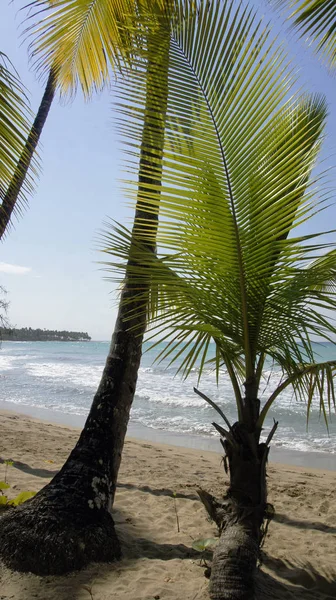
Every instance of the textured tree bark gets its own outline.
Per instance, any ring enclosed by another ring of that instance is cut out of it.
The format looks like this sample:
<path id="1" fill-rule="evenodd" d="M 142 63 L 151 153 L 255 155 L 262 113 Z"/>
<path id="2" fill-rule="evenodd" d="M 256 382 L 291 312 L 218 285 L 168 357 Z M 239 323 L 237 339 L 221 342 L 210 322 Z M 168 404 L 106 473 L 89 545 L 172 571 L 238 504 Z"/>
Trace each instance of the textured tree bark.
<path id="1" fill-rule="evenodd" d="M 250 533 L 243 525 L 238 522 L 225 528 L 215 549 L 212 563 L 209 592 L 211 600 L 252 600 L 254 597 L 254 578 L 259 551 L 259 547 L 257 542 Z"/>
<path id="2" fill-rule="evenodd" d="M 44 94 L 33 124 L 26 142 L 25 146 L 18 163 L 14 175 L 0 206 L 0 238 L 1 240 L 8 226 L 18 198 L 24 182 L 39 140 L 50 109 L 55 93 L 55 86 L 56 80 L 55 75 L 51 69 L 49 75 Z"/>
<path id="3" fill-rule="evenodd" d="M 200 491 L 199 495 L 210 516 L 217 524 L 220 534 L 219 542 L 215 549 L 212 563 L 209 592 L 211 600 L 254 600 L 254 579 L 263 532 L 263 523 L 267 510 L 266 464 L 269 450 L 267 444 L 257 444 L 258 434 L 249 432 L 246 426 L 241 423 L 235 423 L 231 429 L 234 445 L 223 442 L 229 465 L 230 483 L 228 491 L 223 500 L 217 500 L 205 492 Z"/>
<path id="4" fill-rule="evenodd" d="M 30 571 L 36 574 L 61 574 L 83 567 L 91 561 L 106 562 L 120 558 L 120 548 L 111 514 L 123 446 L 141 358 L 142 341 L 146 326 L 146 315 L 144 311 L 144 299 L 149 290 L 143 286 L 140 294 L 137 286 L 133 285 L 131 272 L 128 268 L 126 276 L 109 353 L 100 383 L 84 428 L 76 445 L 60 472 L 33 499 L 2 517 L 0 529 L 0 556 L 8 567 L 21 571 Z M 141 231 L 141 217 L 151 218 L 153 233 L 157 230 L 158 213 L 147 212 L 144 198 L 148 186 L 156 186 L 158 199 L 160 195 L 164 133 L 168 95 L 169 29 L 166 24 L 148 42 L 146 109 L 140 158 L 138 199 L 133 230 L 133 240 Z M 161 65 L 160 86 L 156 83 L 158 61 Z M 167 76 L 165 89 L 161 83 L 164 72 Z M 133 308 L 133 319 L 124 319 Z M 155 179 L 149 173 L 154 166 Z M 155 238 L 150 249 L 155 252 Z"/>

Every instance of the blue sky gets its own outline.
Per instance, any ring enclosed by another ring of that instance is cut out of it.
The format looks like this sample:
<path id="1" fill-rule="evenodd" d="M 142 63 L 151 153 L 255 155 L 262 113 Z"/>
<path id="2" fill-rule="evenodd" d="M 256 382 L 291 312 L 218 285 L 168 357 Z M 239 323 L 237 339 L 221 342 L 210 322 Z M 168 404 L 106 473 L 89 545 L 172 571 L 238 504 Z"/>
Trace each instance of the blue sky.
<path id="1" fill-rule="evenodd" d="M 53 105 L 42 137 L 40 151 L 43 169 L 28 209 L 10 232 L 0 249 L 0 283 L 7 288 L 10 305 L 9 317 L 12 325 L 88 331 L 94 339 L 109 339 L 112 333 L 116 312 L 116 295 L 111 284 L 103 280 L 103 274 L 96 263 L 101 258 L 96 241 L 99 230 L 107 216 L 125 223 L 131 218 L 131 212 L 127 207 L 118 181 L 122 178 L 122 157 L 120 144 L 113 122 L 111 95 L 106 91 L 85 103 L 80 95 L 70 104 L 62 105 L 57 101 Z M 283 28 L 283 37 L 287 39 L 296 66 L 301 69 L 300 80 L 307 91 L 324 93 L 327 97 L 330 113 L 322 156 L 328 165 L 336 164 L 336 106 L 335 81 L 310 50 L 300 42 L 296 42 L 294 34 Z M 20 38 L 22 16 L 17 10 L 26 2 L 2 0 L 0 12 L 0 28 L 1 50 L 10 57 L 28 90 L 33 111 L 37 110 L 44 88 L 28 66 L 26 47 Z M 332 207 L 313 220 L 313 230 L 335 228 L 336 208 Z M 280 18 L 269 12 L 278 31 L 281 23 Z M 336 189 L 336 176 L 332 175 L 333 183 Z M 266 9 L 263 1 L 260 8 Z"/>

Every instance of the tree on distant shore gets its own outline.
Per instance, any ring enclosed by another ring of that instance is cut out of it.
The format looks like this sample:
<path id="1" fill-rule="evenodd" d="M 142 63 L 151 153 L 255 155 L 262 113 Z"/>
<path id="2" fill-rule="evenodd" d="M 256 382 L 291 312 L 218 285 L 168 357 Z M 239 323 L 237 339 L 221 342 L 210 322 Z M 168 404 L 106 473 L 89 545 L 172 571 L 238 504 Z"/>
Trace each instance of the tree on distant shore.
<path id="1" fill-rule="evenodd" d="M 80 332 L 61 330 L 63 331 L 42 329 L 39 328 L 35 329 L 24 327 L 26 328 L 11 328 L 0 323 L 0 336 L 2 340 L 34 341 L 88 341 L 92 339 L 87 332 Z"/>
<path id="2" fill-rule="evenodd" d="M 267 500 L 266 469 L 270 445 L 278 423 L 262 436 L 266 414 L 281 392 L 291 385 L 298 399 L 307 401 L 307 414 L 316 395 L 324 418 L 335 404 L 334 381 L 336 362 L 317 362 L 311 343 L 316 336 L 327 341 L 335 339 L 336 329 L 327 311 L 336 309 L 336 252 L 321 234 L 302 235 L 295 229 L 324 207 L 315 190 L 320 178 L 312 175 L 320 149 L 327 109 L 323 97 L 298 95 L 287 69 L 285 55 L 270 38 L 269 30 L 239 8 L 229 16 L 229 3 L 210 2 L 184 20 L 172 33 L 172 56 L 158 234 L 149 220 L 143 222 L 135 245 L 130 243 L 131 233 L 118 223 L 105 237 L 106 251 L 115 258 L 108 266 L 117 281 L 122 281 L 125 273 L 130 272 L 139 293 L 144 289 L 143 314 L 147 311 L 147 286 L 150 281 L 151 331 L 156 343 L 167 341 L 160 358 L 180 362 L 179 370 L 186 377 L 198 363 L 200 379 L 207 361 L 210 342 L 215 341 L 217 354 L 213 363 L 218 378 L 222 368 L 226 368 L 236 399 L 237 421 L 231 424 L 220 407 L 202 393 L 197 391 L 220 415 L 221 423 L 213 423 L 221 437 L 230 484 L 223 498 L 217 499 L 201 489 L 200 497 L 219 530 L 220 539 L 213 556 L 209 596 L 214 600 L 252 600 L 254 596 L 254 576 L 261 545 L 272 509 Z M 264 402 L 260 401 L 264 363 L 271 358 L 281 371 L 282 378 L 278 386 Z M 156 210 L 157 199 L 151 190 L 146 197 L 146 206 Z M 123 105 L 128 124 L 137 116 L 131 108 Z M 158 253 L 149 251 L 147 246 L 156 234 Z M 134 307 L 129 307 L 129 319 L 133 327 Z"/>
<path id="3" fill-rule="evenodd" d="M 7 293 L 7 291 L 4 287 L 0 285 L 0 330 L 9 326 L 7 315 L 7 314 L 9 303 L 5 298 Z M 0 332 L 0 342 L 2 338 L 1 333 Z"/>

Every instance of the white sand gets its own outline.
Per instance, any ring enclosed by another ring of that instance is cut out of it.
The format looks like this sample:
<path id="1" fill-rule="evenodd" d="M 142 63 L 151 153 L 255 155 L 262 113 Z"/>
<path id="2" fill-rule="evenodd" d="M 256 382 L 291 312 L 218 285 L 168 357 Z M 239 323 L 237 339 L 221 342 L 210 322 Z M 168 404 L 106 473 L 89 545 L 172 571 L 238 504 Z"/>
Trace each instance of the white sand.
<path id="1" fill-rule="evenodd" d="M 215 527 L 207 519 L 205 512 L 195 493 L 196 487 L 201 487 L 217 495 L 223 494 L 227 482 L 219 454 L 129 439 L 125 446 L 116 499 L 114 516 L 122 545 L 124 558 L 121 562 L 105 565 L 92 565 L 83 571 L 63 577 L 39 577 L 32 575 L 13 573 L 4 567 L 0 568 L 0 600 L 91 600 L 86 585 L 91 589 L 94 600 L 118 599 L 123 600 L 208 600 L 208 582 L 204 576 L 204 569 L 191 547 L 193 539 L 215 535 Z M 271 523 L 264 549 L 264 563 L 258 577 L 258 600 L 335 600 L 336 593 L 336 472 L 270 464 L 269 469 L 269 501 L 275 505 L 276 519 Z M 37 490 L 46 484 L 63 463 L 78 437 L 78 430 L 35 420 L 24 415 L 1 411 L 0 459 L 14 459 L 14 466 L 9 468 L 8 475 L 12 496 L 22 490 Z M 178 534 L 174 504 L 174 492 L 181 530 Z M 0 464 L 0 479 L 4 479 L 4 466 Z"/>

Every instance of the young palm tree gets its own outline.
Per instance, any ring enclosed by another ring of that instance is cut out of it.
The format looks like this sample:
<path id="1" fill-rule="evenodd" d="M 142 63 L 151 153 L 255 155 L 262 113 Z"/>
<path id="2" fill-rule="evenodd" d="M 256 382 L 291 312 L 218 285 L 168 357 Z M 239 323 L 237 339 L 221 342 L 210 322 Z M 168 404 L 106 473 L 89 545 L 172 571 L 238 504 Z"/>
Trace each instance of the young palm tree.
<path id="1" fill-rule="evenodd" d="M 25 143 L 29 134 L 31 113 L 28 106 L 24 88 L 6 55 L 0 52 L 0 202 L 0 240 L 10 218 L 7 199 L 7 192 L 16 173 L 23 173 L 19 166 L 22 159 L 26 154 Z M 22 209 L 22 205 L 25 201 L 33 186 L 33 173 L 30 173 L 25 185 L 17 195 L 19 202 L 17 209 L 17 214 Z"/>
<path id="2" fill-rule="evenodd" d="M 289 17 L 293 24 L 300 32 L 302 37 L 306 37 L 309 43 L 313 43 L 316 47 L 317 52 L 324 58 L 330 67 L 331 71 L 334 71 L 336 67 L 336 5 L 334 0 L 274 0 L 275 4 L 281 6 L 288 6 L 293 10 Z"/>
<path id="3" fill-rule="evenodd" d="M 316 393 L 323 413 L 335 403 L 333 383 L 336 362 L 316 363 L 312 347 L 314 335 L 330 341 L 336 332 L 324 309 L 335 309 L 336 252 L 316 235 L 300 235 L 294 230 L 317 210 L 312 172 L 319 151 L 326 112 L 324 98 L 297 96 L 286 67 L 284 53 L 269 38 L 269 32 L 246 10 L 232 8 L 232 4 L 212 1 L 198 12 L 190 10 L 183 21 L 173 29 L 169 69 L 169 90 L 158 232 L 148 219 L 143 219 L 135 237 L 119 224 L 104 237 L 106 251 L 119 259 L 107 268 L 130 275 L 140 295 L 143 289 L 142 315 L 149 310 L 153 335 L 167 342 L 161 358 L 181 359 L 180 369 L 186 377 L 198 361 L 201 378 L 211 341 L 216 343 L 215 367 L 218 376 L 223 363 L 231 380 L 237 406 L 237 421 L 231 424 L 220 408 L 202 394 L 221 416 L 223 423 L 214 425 L 220 433 L 230 477 L 229 489 L 223 499 L 217 500 L 202 490 L 199 495 L 222 534 L 214 555 L 210 584 L 210 597 L 214 600 L 251 600 L 254 596 L 253 579 L 266 519 L 271 515 L 267 500 L 266 467 L 270 443 L 276 429 L 276 423 L 264 441 L 261 436 L 266 414 L 282 390 L 291 384 L 297 396 L 308 401 L 308 409 Z M 283 372 L 283 382 L 262 405 L 259 398 L 260 384 L 266 358 L 272 358 Z M 126 112 L 129 136 L 135 146 L 141 147 L 136 120 L 145 107 L 137 90 L 138 75 L 129 104 L 121 109 Z M 126 302 L 130 326 L 136 334 L 135 313 L 139 316 L 139 307 Z M 147 210 L 157 211 L 155 189 L 149 190 L 144 201 Z M 156 239 L 158 254 L 147 249 Z"/>
<path id="4" fill-rule="evenodd" d="M 87 420 L 78 442 L 62 469 L 51 482 L 19 510 L 3 518 L 0 531 L 0 555 L 10 567 L 42 574 L 67 572 L 81 567 L 91 561 L 109 561 L 121 556 L 111 513 L 120 461 L 141 357 L 142 338 L 146 325 L 145 315 L 139 310 L 132 323 L 137 326 L 137 334 L 129 330 L 129 323 L 125 323 L 125 298 L 136 309 L 143 301 L 132 281 L 132 277 L 128 275 L 122 294 L 122 300 L 104 371 Z M 109 62 L 113 59 L 125 70 L 130 65 L 135 78 L 138 71 L 145 75 L 144 97 L 146 106 L 144 119 L 140 126 L 141 148 L 137 190 L 139 205 L 136 211 L 135 234 L 143 218 L 150 219 L 154 231 L 157 225 L 158 209 L 147 211 L 145 200 L 149 190 L 155 190 L 154 194 L 159 202 L 168 84 L 167 75 L 169 55 L 170 21 L 164 2 L 126 2 L 122 4 L 105 0 L 52 0 L 54 10 L 38 28 L 39 35 L 36 52 L 42 52 L 41 65 L 56 70 L 58 83 L 66 93 L 74 90 L 79 82 L 87 95 L 96 87 L 101 87 L 109 76 Z M 33 3 L 37 8 L 50 3 L 39 0 Z M 151 252 L 155 251 L 155 240 L 147 245 Z M 131 93 L 133 83 L 130 79 L 126 94 Z M 113 27 L 119 37 L 116 44 Z M 121 43 L 124 51 L 119 53 Z"/>

